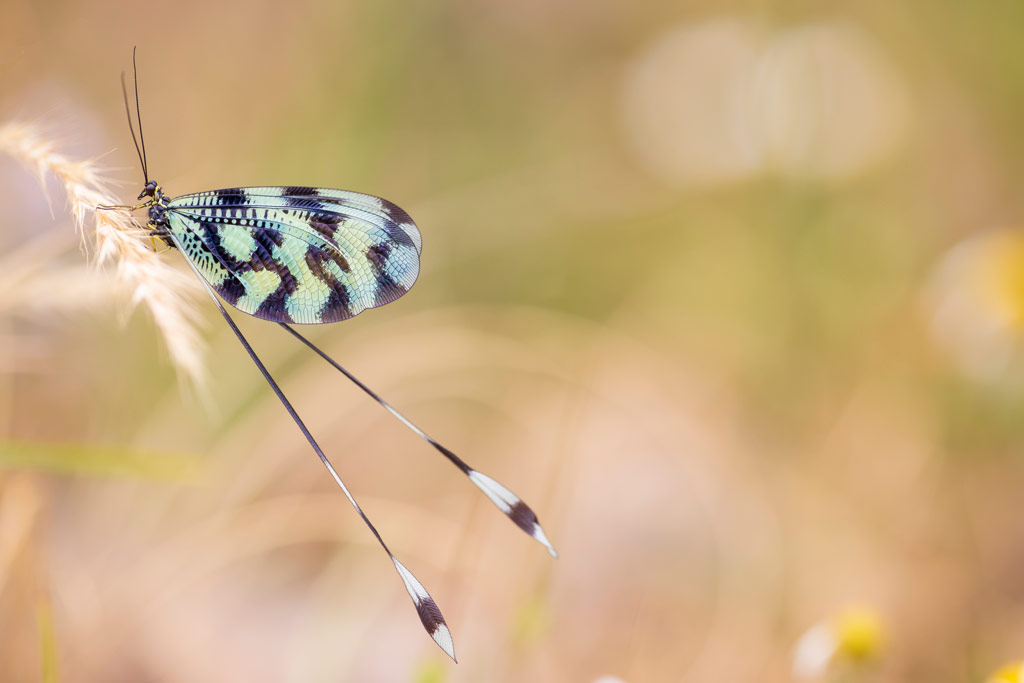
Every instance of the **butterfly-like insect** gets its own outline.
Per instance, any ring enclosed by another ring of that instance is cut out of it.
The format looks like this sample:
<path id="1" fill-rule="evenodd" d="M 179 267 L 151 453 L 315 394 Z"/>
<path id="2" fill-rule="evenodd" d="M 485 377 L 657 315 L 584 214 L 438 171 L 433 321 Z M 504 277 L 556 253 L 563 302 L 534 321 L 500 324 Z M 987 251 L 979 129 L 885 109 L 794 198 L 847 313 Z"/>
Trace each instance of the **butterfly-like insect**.
<path id="1" fill-rule="evenodd" d="M 155 179 L 150 181 L 141 122 L 136 68 L 135 73 L 135 104 L 140 136 L 135 137 L 124 74 L 122 88 L 129 125 L 146 182 L 136 205 L 98 208 L 128 210 L 148 209 L 147 233 L 181 253 L 260 372 L 395 567 L 415 605 L 422 624 L 437 644 L 454 660 L 453 640 L 440 610 L 424 587 L 390 550 L 269 372 L 246 340 L 217 296 L 244 313 L 275 322 L 334 367 L 462 471 L 504 514 L 557 557 L 533 511 L 505 486 L 476 470 L 424 432 L 290 325 L 338 322 L 398 299 L 417 279 L 422 242 L 419 229 L 406 212 L 387 200 L 361 193 L 313 187 L 279 186 L 220 189 L 169 198 Z"/>

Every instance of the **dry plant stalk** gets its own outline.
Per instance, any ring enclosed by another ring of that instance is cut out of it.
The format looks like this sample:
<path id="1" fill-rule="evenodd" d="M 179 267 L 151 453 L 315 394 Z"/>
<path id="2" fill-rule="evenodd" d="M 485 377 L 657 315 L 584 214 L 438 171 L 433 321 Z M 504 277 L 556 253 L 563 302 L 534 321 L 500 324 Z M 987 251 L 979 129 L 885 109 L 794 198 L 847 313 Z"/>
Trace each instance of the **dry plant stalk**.
<path id="1" fill-rule="evenodd" d="M 91 243 L 97 267 L 113 266 L 118 286 L 124 288 L 133 305 L 142 304 L 149 309 L 164 339 L 173 363 L 178 370 L 198 385 L 202 384 L 204 370 L 201 338 L 197 327 L 198 317 L 188 298 L 199 292 L 199 285 L 190 274 L 177 270 L 155 255 L 148 245 L 147 234 L 126 211 L 96 210 L 96 206 L 121 204 L 108 188 L 94 160 L 73 160 L 57 152 L 55 143 L 41 135 L 35 126 L 14 122 L 0 126 L 0 151 L 19 161 L 33 172 L 45 189 L 45 178 L 48 173 L 56 177 L 66 192 L 69 213 L 86 246 Z"/>
<path id="2" fill-rule="evenodd" d="M 121 298 L 112 278 L 84 264 L 71 265 L 62 263 L 56 268 L 54 264 L 54 255 L 63 253 L 68 246 L 65 235 L 48 232 L 8 250 L 0 259 L 0 319 L 10 319 L 36 311 L 58 312 L 79 310 Z"/>

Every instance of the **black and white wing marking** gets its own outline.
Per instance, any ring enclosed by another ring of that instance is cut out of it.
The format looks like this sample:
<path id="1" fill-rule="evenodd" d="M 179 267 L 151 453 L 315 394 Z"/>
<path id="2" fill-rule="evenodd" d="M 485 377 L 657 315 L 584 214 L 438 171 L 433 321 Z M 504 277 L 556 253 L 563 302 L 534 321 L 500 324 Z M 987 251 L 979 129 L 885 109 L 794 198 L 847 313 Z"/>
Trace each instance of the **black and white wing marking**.
<path id="1" fill-rule="evenodd" d="M 169 203 L 166 214 L 171 233 L 179 247 L 196 266 L 201 274 L 228 303 L 246 313 L 275 322 L 309 324 L 336 322 L 398 299 L 413 285 L 419 273 L 419 255 L 422 245 L 419 229 L 404 210 L 381 198 L 348 191 L 303 187 L 254 187 L 224 189 L 179 196 Z"/>

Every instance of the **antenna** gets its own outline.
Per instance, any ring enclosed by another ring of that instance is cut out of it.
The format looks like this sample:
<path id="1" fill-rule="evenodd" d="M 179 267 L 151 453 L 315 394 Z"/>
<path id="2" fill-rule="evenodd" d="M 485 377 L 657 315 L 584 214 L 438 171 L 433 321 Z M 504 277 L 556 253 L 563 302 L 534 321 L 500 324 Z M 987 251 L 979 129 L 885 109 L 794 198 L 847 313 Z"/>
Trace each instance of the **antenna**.
<path id="1" fill-rule="evenodd" d="M 148 183 L 148 160 L 146 156 L 146 152 L 144 140 L 143 128 L 141 120 L 141 114 L 139 104 L 139 95 L 136 60 L 136 46 L 133 46 L 133 75 L 137 117 L 139 128 L 139 136 L 142 148 L 142 153 L 144 170 L 144 174 Z"/>
<path id="2" fill-rule="evenodd" d="M 144 138 L 141 149 L 136 138 L 132 121 L 128 99 L 125 77 L 125 73 L 121 71 L 121 81 L 123 97 L 129 126 L 144 175 L 145 181 L 148 185 L 149 180 L 147 164 L 145 155 Z M 139 107 L 137 77 L 137 70 L 135 62 L 135 48 L 133 45 L 133 68 L 135 89 L 136 105 L 136 109 L 139 125 L 140 139 L 142 135 L 142 129 L 141 118 L 139 115 Z"/>

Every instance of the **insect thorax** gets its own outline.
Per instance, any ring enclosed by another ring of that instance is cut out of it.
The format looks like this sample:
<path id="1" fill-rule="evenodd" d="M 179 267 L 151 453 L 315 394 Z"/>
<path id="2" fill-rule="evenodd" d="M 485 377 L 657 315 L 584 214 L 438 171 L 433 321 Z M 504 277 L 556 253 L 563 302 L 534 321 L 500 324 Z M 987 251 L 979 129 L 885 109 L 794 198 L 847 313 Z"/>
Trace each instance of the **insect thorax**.
<path id="1" fill-rule="evenodd" d="M 159 237 L 170 247 L 175 247 L 170 238 L 170 227 L 166 216 L 166 212 L 170 199 L 163 191 L 160 185 L 155 181 L 149 181 L 139 196 L 140 199 L 147 196 L 151 197 L 151 202 L 149 206 L 147 228 L 152 234 Z"/>

